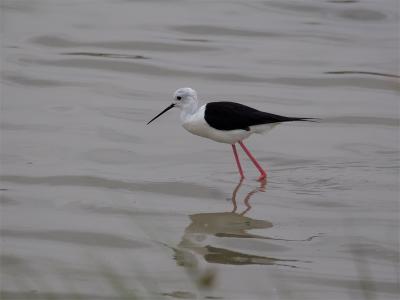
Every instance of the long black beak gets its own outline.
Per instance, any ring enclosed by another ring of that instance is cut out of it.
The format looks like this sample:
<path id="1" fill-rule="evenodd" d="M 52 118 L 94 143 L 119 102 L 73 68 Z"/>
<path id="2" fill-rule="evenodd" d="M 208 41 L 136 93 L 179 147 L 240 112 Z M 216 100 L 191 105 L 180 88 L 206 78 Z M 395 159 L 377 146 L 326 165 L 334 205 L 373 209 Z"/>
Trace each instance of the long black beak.
<path id="1" fill-rule="evenodd" d="M 147 125 L 149 124 L 163 114 L 175 106 L 176 105 L 172 104 L 169 106 L 156 116 L 147 123 Z"/>

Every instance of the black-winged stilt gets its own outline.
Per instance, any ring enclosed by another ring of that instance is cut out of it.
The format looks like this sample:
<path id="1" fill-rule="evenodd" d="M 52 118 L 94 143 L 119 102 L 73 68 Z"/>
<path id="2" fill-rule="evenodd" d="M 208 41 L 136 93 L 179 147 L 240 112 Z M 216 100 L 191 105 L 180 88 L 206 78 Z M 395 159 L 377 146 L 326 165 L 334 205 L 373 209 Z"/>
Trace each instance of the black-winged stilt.
<path id="1" fill-rule="evenodd" d="M 180 88 L 174 94 L 173 99 L 173 103 L 152 119 L 146 124 L 149 124 L 163 114 L 172 108 L 176 107 L 181 110 L 180 117 L 184 128 L 191 133 L 200 136 L 211 139 L 218 142 L 231 144 L 235 159 L 241 178 L 245 178 L 241 165 L 235 143 L 239 144 L 260 173 L 259 181 L 266 179 L 266 173 L 242 141 L 254 133 L 264 133 L 270 130 L 276 125 L 283 122 L 296 121 L 311 121 L 315 119 L 311 118 L 305 118 L 287 117 L 260 111 L 242 104 L 231 102 L 210 102 L 198 108 L 198 100 L 196 91 L 190 88 Z"/>

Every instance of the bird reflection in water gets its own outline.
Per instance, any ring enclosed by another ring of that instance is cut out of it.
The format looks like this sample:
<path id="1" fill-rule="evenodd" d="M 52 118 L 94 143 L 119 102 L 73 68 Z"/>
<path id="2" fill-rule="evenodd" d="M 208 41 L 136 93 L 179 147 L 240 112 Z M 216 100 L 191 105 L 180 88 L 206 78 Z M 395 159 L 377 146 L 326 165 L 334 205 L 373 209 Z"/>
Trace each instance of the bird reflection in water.
<path id="1" fill-rule="evenodd" d="M 202 213 L 190 215 L 191 224 L 186 228 L 180 243 L 174 250 L 177 264 L 187 267 L 198 268 L 201 261 L 215 264 L 248 265 L 254 264 L 261 265 L 274 265 L 285 266 L 294 268 L 297 267 L 291 264 L 299 260 L 291 259 L 284 259 L 247 253 L 231 250 L 226 248 L 226 237 L 233 240 L 244 239 L 271 240 L 290 241 L 283 239 L 278 239 L 247 233 L 252 229 L 263 229 L 270 228 L 274 225 L 266 220 L 258 220 L 245 216 L 251 209 L 250 199 L 256 193 L 265 191 L 266 185 L 266 180 L 261 181 L 259 186 L 247 193 L 243 201 L 245 208 L 242 212 L 237 212 L 238 208 L 237 195 L 242 185 L 243 181 L 242 179 L 235 188 L 232 194 L 232 202 L 233 208 L 231 212 Z M 260 245 L 262 251 L 269 249 L 272 251 L 279 251 L 287 248 L 283 246 L 265 242 L 260 244 L 256 241 L 254 249 L 260 253 Z M 246 243 L 247 247 L 250 245 L 248 240 Z"/>

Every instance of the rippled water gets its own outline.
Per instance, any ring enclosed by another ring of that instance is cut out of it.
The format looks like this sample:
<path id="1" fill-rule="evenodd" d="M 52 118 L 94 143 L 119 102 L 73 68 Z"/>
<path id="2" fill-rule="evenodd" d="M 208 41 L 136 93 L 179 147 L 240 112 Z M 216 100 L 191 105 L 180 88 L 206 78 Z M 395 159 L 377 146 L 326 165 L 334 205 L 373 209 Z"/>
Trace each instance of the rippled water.
<path id="1" fill-rule="evenodd" d="M 1 299 L 303 299 L 397 299 L 399 291 L 399 172 L 399 4 L 397 0 L 201 1 L 99 1 L 2 0 L 1 7 L 1 293 Z M 269 175 L 266 185 L 255 181 L 257 175 L 250 163 L 245 162 L 246 180 L 239 183 L 230 147 L 190 135 L 180 127 L 176 113 L 172 112 L 147 127 L 146 122 L 170 103 L 172 91 L 183 86 L 195 87 L 203 101 L 224 100 L 238 101 L 272 113 L 294 116 L 322 118 L 322 122 L 281 125 L 265 136 L 254 136 L 247 145 L 268 169 Z"/>

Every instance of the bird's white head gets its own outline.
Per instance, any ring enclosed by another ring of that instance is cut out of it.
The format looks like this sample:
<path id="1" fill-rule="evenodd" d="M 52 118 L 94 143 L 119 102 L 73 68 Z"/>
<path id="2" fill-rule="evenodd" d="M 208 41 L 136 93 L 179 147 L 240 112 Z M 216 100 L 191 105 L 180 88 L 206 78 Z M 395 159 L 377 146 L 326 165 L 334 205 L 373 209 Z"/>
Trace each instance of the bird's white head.
<path id="1" fill-rule="evenodd" d="M 198 105 L 197 92 L 191 88 L 188 87 L 184 88 L 180 88 L 176 90 L 173 96 L 173 100 L 172 104 L 165 109 L 146 124 L 149 124 L 167 111 L 175 107 L 179 108 L 181 111 L 181 119 L 184 119 L 189 116 L 196 112 Z"/>
<path id="2" fill-rule="evenodd" d="M 180 88 L 176 90 L 173 96 L 173 102 L 174 106 L 183 109 L 187 108 L 189 106 L 193 106 L 195 103 L 197 107 L 197 95 L 196 91 L 191 88 L 187 87 L 185 88 Z"/>

